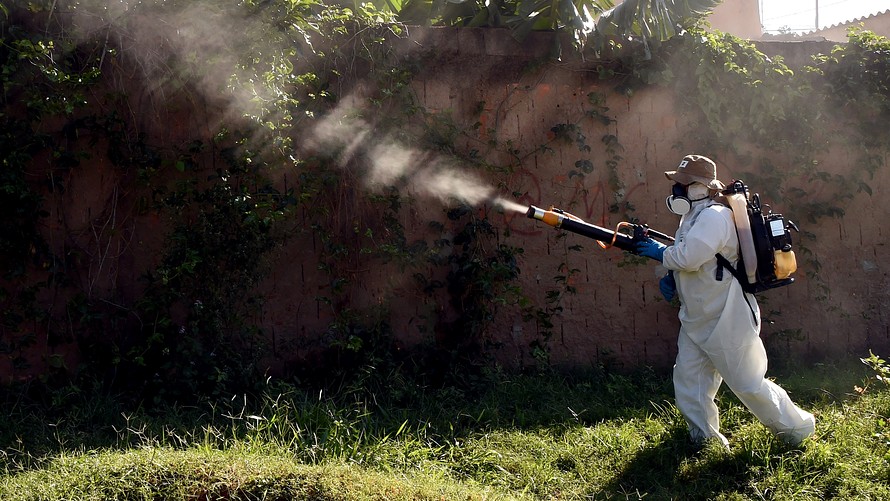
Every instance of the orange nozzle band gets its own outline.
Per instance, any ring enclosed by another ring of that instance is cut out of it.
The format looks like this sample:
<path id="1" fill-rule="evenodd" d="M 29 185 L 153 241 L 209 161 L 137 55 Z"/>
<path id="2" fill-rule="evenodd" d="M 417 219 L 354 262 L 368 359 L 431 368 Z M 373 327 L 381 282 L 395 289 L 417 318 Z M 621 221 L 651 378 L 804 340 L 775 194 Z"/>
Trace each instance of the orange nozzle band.
<path id="1" fill-rule="evenodd" d="M 534 206 L 530 206 L 527 215 L 530 218 L 539 220 L 553 227 L 560 227 L 564 217 L 561 213 L 555 212 L 551 206 L 551 210 L 545 210 Z"/>
<path id="2" fill-rule="evenodd" d="M 559 227 L 561 224 L 562 216 L 554 212 L 550 211 L 545 211 L 542 215 L 541 219 L 544 223 L 554 227 Z"/>

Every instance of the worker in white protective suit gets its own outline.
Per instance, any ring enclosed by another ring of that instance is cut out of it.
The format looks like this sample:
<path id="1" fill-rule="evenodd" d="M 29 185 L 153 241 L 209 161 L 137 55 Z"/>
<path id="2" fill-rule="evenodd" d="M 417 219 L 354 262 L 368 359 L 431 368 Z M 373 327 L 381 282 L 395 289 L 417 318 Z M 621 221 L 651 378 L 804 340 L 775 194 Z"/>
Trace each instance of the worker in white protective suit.
<path id="1" fill-rule="evenodd" d="M 735 266 L 739 258 L 739 242 L 731 209 L 716 200 L 725 186 L 717 179 L 715 162 L 704 156 L 687 155 L 675 170 L 664 173 L 675 184 L 667 201 L 668 208 L 681 217 L 674 244 L 668 247 L 652 239 L 643 240 L 636 248 L 638 254 L 660 261 L 669 272 L 659 283 L 663 296 L 669 301 L 676 295 L 680 301 L 678 353 L 673 373 L 676 404 L 688 424 L 692 440 L 699 443 L 714 437 L 728 448 L 728 441 L 720 431 L 719 414 L 714 397 L 723 381 L 764 425 L 788 443 L 798 444 L 815 432 L 815 417 L 795 405 L 783 389 L 766 378 L 767 355 L 760 337 L 760 312 L 755 296 L 744 292 L 734 276 L 719 266 L 715 256 L 719 252 Z"/>

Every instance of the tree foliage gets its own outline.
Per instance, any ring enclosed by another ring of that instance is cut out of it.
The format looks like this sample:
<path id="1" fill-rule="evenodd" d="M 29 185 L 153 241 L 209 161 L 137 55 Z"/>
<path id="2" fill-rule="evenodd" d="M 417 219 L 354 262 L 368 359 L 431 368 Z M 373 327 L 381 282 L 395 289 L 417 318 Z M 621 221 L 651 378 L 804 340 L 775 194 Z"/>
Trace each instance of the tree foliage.
<path id="1" fill-rule="evenodd" d="M 645 40 L 665 41 L 707 13 L 723 0 L 625 0 L 616 6 L 614 0 L 406 0 L 376 0 L 375 4 L 380 8 L 397 12 L 399 20 L 407 24 L 425 24 L 452 26 L 502 27 L 511 29 L 519 39 L 536 30 L 555 30 L 569 33 L 577 46 L 582 48 L 587 45 L 591 38 L 599 36 L 640 37 Z"/>

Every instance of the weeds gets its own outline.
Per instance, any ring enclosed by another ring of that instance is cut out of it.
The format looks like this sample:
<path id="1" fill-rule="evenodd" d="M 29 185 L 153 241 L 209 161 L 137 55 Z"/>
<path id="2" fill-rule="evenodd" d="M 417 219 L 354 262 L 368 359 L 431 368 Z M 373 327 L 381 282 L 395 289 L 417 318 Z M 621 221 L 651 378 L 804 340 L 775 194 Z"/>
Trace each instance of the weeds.
<path id="1" fill-rule="evenodd" d="M 890 386 L 890 364 L 872 352 L 870 351 L 870 356 L 866 358 L 860 358 L 861 361 L 875 372 L 874 379 L 877 381 L 882 383 L 887 386 Z M 865 391 L 863 388 L 861 391 Z"/>
<path id="2" fill-rule="evenodd" d="M 688 442 L 686 424 L 673 404 L 667 375 L 653 372 L 629 375 L 594 373 L 570 376 L 553 374 L 513 375 L 489 371 L 471 386 L 417 387 L 410 391 L 386 392 L 385 380 L 345 386 L 340 392 L 310 391 L 291 384 L 269 383 L 263 395 L 240 395 L 193 407 L 174 406 L 161 409 L 125 408 L 125 404 L 103 393 L 66 391 L 53 408 L 17 395 L 7 427 L 0 431 L 0 499 L 643 499 L 887 499 L 890 487 L 890 388 L 864 383 L 875 376 L 864 364 L 855 367 L 822 365 L 782 377 L 783 386 L 818 417 L 817 436 L 795 448 L 773 437 L 729 392 L 721 393 L 722 426 L 731 443 L 731 451 L 709 446 L 699 451 Z M 415 384 L 408 378 L 386 374 L 403 384 Z"/>

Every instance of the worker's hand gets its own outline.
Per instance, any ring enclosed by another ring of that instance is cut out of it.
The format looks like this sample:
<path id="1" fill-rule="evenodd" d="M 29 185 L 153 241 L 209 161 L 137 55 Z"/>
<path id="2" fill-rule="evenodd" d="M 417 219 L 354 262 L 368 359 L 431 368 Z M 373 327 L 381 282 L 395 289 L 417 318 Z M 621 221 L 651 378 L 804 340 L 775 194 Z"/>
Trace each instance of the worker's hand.
<path id="1" fill-rule="evenodd" d="M 674 278 L 673 271 L 669 271 L 660 281 L 659 285 L 660 291 L 662 295 L 666 301 L 671 302 L 676 295 L 676 283 Z"/>
<path id="2" fill-rule="evenodd" d="M 634 249 L 637 254 L 662 262 L 664 252 L 667 246 L 657 241 L 650 238 L 648 238 L 637 243 Z"/>

